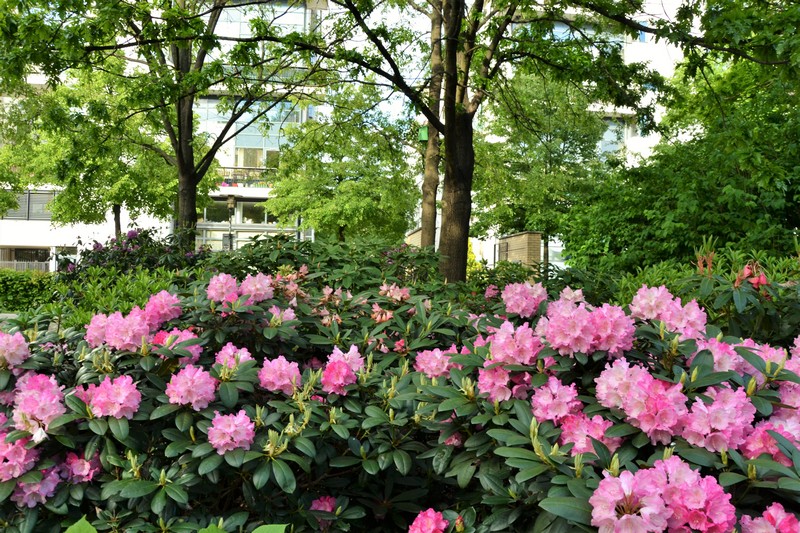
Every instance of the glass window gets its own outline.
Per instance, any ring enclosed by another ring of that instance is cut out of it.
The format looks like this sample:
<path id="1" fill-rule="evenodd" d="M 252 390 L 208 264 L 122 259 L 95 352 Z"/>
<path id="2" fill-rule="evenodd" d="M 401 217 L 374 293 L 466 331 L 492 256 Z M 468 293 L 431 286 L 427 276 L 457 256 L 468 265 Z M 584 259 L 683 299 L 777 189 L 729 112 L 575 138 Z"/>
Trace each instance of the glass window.
<path id="1" fill-rule="evenodd" d="M 207 206 L 205 209 L 205 216 L 203 222 L 229 222 L 229 212 L 227 206 L 227 202 L 215 200 L 212 205 Z"/>
<path id="2" fill-rule="evenodd" d="M 51 220 L 51 214 L 47 206 L 48 203 L 54 198 L 54 194 L 51 192 L 33 192 L 29 191 L 29 220 Z"/>
<path id="3" fill-rule="evenodd" d="M 263 150 L 260 148 L 239 148 L 237 147 L 235 151 L 235 161 L 234 166 L 241 168 L 263 168 Z"/>
<path id="4" fill-rule="evenodd" d="M 50 250 L 47 248 L 17 248 L 15 251 L 15 260 L 22 262 L 48 262 L 50 255 Z"/>
<path id="5" fill-rule="evenodd" d="M 17 196 L 18 207 L 14 209 L 9 209 L 5 214 L 3 218 L 10 219 L 17 219 L 26 220 L 28 215 L 28 196 L 26 192 Z"/>
<path id="6" fill-rule="evenodd" d="M 242 222 L 248 224 L 263 224 L 265 221 L 265 211 L 264 207 L 256 202 L 244 201 L 239 203 L 242 205 Z"/>

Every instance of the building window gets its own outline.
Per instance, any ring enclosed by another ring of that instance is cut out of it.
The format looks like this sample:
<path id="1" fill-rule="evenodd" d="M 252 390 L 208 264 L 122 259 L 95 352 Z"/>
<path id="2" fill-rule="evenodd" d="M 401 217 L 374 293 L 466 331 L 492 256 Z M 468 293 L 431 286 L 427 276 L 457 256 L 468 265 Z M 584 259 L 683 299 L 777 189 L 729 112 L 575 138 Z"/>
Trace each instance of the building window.
<path id="1" fill-rule="evenodd" d="M 46 248 L 16 248 L 14 252 L 15 260 L 19 262 L 48 262 L 50 255 L 50 250 Z"/>
<path id="2" fill-rule="evenodd" d="M 51 213 L 47 206 L 54 198 L 55 192 L 37 191 L 26 191 L 17 196 L 18 207 L 14 209 L 9 209 L 3 217 L 5 219 L 28 220 L 51 220 Z"/>
<path id="3" fill-rule="evenodd" d="M 229 213 L 226 201 L 214 200 L 212 204 L 206 207 L 203 218 L 200 222 L 229 222 Z"/>
<path id="4" fill-rule="evenodd" d="M 246 224 L 260 224 L 267 223 L 272 224 L 276 222 L 277 220 L 274 216 L 267 213 L 263 205 L 263 203 L 255 201 L 241 201 L 237 204 L 241 206 L 242 212 L 242 222 Z"/>
<path id="5" fill-rule="evenodd" d="M 235 159 L 234 166 L 240 168 L 263 168 L 264 160 L 263 162 L 264 153 L 261 148 L 237 148 L 235 150 Z"/>

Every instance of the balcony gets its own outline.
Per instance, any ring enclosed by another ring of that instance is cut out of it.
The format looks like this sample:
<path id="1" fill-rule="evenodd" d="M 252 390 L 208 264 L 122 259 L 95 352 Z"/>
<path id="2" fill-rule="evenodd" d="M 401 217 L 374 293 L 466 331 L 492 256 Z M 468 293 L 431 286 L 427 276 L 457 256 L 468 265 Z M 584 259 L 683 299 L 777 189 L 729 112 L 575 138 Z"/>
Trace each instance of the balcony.
<path id="1" fill-rule="evenodd" d="M 276 169 L 253 168 L 243 167 L 219 167 L 218 174 L 221 179 L 219 186 L 220 188 L 231 187 L 270 188 L 271 184 L 267 177 Z"/>

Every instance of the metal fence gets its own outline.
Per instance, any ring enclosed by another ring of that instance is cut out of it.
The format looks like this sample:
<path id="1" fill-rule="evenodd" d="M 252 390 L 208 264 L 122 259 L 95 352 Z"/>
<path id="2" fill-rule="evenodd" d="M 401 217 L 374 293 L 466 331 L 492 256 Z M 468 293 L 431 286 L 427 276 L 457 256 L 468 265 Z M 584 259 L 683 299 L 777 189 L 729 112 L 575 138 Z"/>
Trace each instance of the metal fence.
<path id="1" fill-rule="evenodd" d="M 50 269 L 50 262 L 17 261 L 0 261 L 0 269 L 9 269 L 19 271 L 26 271 L 31 270 L 44 272 L 48 272 Z"/>

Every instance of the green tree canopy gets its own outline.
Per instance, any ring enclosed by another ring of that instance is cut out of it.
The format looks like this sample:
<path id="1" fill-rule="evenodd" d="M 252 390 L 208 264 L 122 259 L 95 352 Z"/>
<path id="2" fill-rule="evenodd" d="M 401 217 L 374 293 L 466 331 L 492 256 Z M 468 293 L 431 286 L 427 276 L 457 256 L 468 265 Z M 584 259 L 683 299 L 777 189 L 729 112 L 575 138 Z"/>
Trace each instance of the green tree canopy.
<path id="1" fill-rule="evenodd" d="M 413 178 L 407 144 L 411 131 L 408 119 L 392 119 L 382 107 L 383 94 L 375 85 L 343 84 L 331 90 L 327 98 L 331 105 L 331 114 L 322 114 L 288 132 L 287 143 L 283 148 L 280 164 L 267 205 L 269 212 L 290 223 L 300 218 L 304 227 L 313 227 L 318 233 L 342 240 L 355 236 L 372 235 L 400 239 L 408 228 L 419 194 Z"/>
<path id="2" fill-rule="evenodd" d="M 599 264 L 616 268 L 635 268 L 670 258 L 691 259 L 705 237 L 716 237 L 719 244 L 783 254 L 794 251 L 794 238 L 800 226 L 800 106 L 797 81 L 777 74 L 776 67 L 747 62 L 721 63 L 712 71 L 704 69 L 705 77 L 684 85 L 680 98 L 674 101 L 665 124 L 669 129 L 652 157 L 642 167 L 621 169 L 604 180 L 571 210 L 564 238 L 571 264 Z"/>

